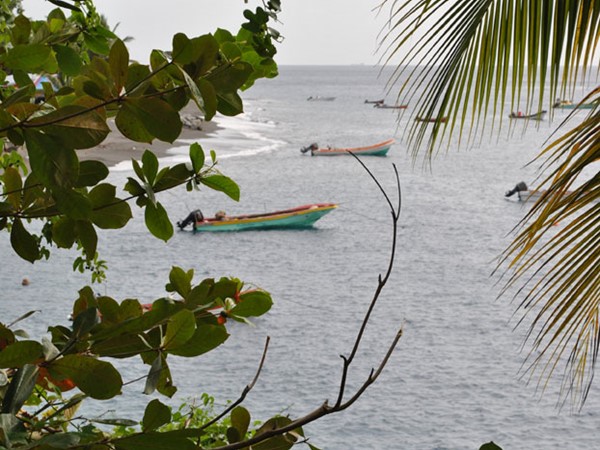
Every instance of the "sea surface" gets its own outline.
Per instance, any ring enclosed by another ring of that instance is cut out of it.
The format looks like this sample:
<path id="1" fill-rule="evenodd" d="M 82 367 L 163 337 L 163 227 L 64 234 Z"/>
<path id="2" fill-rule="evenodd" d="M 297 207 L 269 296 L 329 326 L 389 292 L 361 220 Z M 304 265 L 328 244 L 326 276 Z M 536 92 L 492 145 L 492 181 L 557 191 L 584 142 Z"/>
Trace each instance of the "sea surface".
<path id="1" fill-rule="evenodd" d="M 390 73 L 368 66 L 320 67 L 282 67 L 279 78 L 261 81 L 243 95 L 246 112 L 241 117 L 216 119 L 222 129 L 200 143 L 206 151 L 215 150 L 220 170 L 238 182 L 242 192 L 239 204 L 208 188 L 190 194 L 181 189 L 159 196 L 174 221 L 184 218 L 190 210 L 200 208 L 207 216 L 224 209 L 228 214 L 264 212 L 316 202 L 336 202 L 340 207 L 316 223 L 313 229 L 214 234 L 176 233 L 167 244 L 151 237 L 143 225 L 143 213 L 133 205 L 135 219 L 122 231 L 100 233 L 100 257 L 108 262 L 107 282 L 93 289 L 118 300 L 135 297 L 146 303 L 163 296 L 171 266 L 194 269 L 196 282 L 208 277 L 234 276 L 271 292 L 275 303 L 271 311 L 248 326 L 228 322 L 231 337 L 219 350 L 192 360 L 169 357 L 179 393 L 167 403 L 175 405 L 209 392 L 219 406 L 237 398 L 255 375 L 267 336 L 271 337 L 266 362 L 258 381 L 244 403 L 256 419 L 264 420 L 278 413 L 300 416 L 337 397 L 342 366 L 340 355 L 348 355 L 378 283 L 389 263 L 392 235 L 391 213 L 383 196 L 364 168 L 350 156 L 319 158 L 299 153 L 300 148 L 311 143 L 348 147 L 368 145 L 394 137 L 398 140 L 386 157 L 366 157 L 362 159 L 395 204 L 398 198 L 393 165 L 398 169 L 403 196 L 393 274 L 382 293 L 350 371 L 346 398 L 350 397 L 382 359 L 400 327 L 404 334 L 379 379 L 351 408 L 304 427 L 311 443 L 328 450 L 363 449 L 450 450 L 476 449 L 491 439 L 505 449 L 588 449 L 600 446 L 600 391 L 594 386 L 581 412 L 557 407 L 559 382 L 550 383 L 544 395 L 519 374 L 528 347 L 522 348 L 524 328 L 516 327 L 515 304 L 510 295 L 498 298 L 502 282 L 495 266 L 526 210 L 521 204 L 508 201 L 502 195 L 519 181 L 534 182 L 538 165 L 529 163 L 554 129 L 550 121 L 510 130 L 505 118 L 502 130 L 487 134 L 472 145 L 444 150 L 428 165 L 411 158 L 403 135 L 413 104 L 400 119 L 396 110 L 375 109 L 363 100 L 384 98 L 394 104 L 396 90 L 385 87 Z M 2 256 L 0 318 L 6 324 L 29 310 L 40 311 L 20 324 L 36 339 L 44 335 L 47 325 L 64 322 L 78 290 L 90 282 L 89 277 L 72 271 L 73 252 L 56 251 L 49 262 L 26 263 L 13 255 L 5 232 L 0 238 Z M 89 416 L 141 418 L 147 398 L 142 394 L 143 381 L 125 386 L 123 396 L 82 410 Z M 149 370 L 138 361 L 116 362 L 127 380 L 137 379 Z M 129 162 L 114 168 L 109 179 L 122 185 L 132 173 Z M 164 163 L 183 161 L 188 148 L 175 148 Z M 306 101 L 309 96 L 334 96 L 334 101 Z M 30 279 L 30 286 L 20 286 L 23 277 Z M 554 125 L 567 113 L 558 112 Z"/>

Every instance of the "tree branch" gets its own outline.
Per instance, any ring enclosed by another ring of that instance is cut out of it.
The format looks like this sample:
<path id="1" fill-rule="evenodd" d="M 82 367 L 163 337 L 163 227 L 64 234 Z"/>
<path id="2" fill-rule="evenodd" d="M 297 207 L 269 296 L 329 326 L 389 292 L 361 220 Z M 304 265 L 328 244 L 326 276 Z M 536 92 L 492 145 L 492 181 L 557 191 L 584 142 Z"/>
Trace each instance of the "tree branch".
<path id="1" fill-rule="evenodd" d="M 207 428 L 217 422 L 245 400 L 248 393 L 252 390 L 256 383 L 259 377 L 263 367 L 266 357 L 270 340 L 270 336 L 267 336 L 262 356 L 256 373 L 252 381 L 243 389 L 242 393 L 239 398 L 220 414 L 214 418 L 210 421 L 200 427 L 199 426 L 199 430 L 203 430 Z"/>
<path id="2" fill-rule="evenodd" d="M 366 380 L 347 401 L 343 403 L 343 399 L 346 389 L 346 381 L 350 366 L 356 354 L 372 312 L 383 289 L 386 285 L 393 268 L 397 238 L 398 223 L 401 207 L 401 193 L 399 177 L 397 169 L 393 164 L 399 196 L 397 209 L 395 209 L 384 189 L 368 168 L 364 165 L 360 159 L 353 155 L 359 162 L 375 182 L 383 194 L 391 210 L 393 226 L 393 232 L 392 247 L 388 267 L 384 277 L 379 276 L 377 287 L 370 305 L 365 315 L 351 352 L 348 357 L 341 355 L 344 365 L 341 377 L 338 397 L 334 406 L 330 406 L 327 400 L 314 410 L 282 427 L 276 427 L 246 440 L 219 447 L 218 450 L 233 450 L 246 448 L 252 445 L 266 440 L 272 437 L 287 433 L 330 414 L 342 411 L 352 405 L 380 375 L 387 364 L 397 345 L 402 335 L 402 327 L 398 330 L 385 355 L 376 369 L 372 369 Z"/>

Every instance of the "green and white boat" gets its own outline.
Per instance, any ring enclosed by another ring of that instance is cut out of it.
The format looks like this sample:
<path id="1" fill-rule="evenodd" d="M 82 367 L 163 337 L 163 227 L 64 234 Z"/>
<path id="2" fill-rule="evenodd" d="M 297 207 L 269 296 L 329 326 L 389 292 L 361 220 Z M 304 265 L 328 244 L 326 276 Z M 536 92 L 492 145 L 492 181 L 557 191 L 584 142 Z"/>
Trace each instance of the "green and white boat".
<path id="1" fill-rule="evenodd" d="M 235 216 L 218 215 L 219 217 L 199 219 L 196 211 L 191 212 L 186 219 L 177 223 L 177 224 L 182 231 L 191 224 L 193 232 L 216 232 L 237 231 L 271 229 L 304 228 L 312 227 L 315 222 L 328 213 L 337 208 L 337 204 L 329 203 L 318 203 L 305 205 L 290 209 L 266 213 L 251 214 Z"/>

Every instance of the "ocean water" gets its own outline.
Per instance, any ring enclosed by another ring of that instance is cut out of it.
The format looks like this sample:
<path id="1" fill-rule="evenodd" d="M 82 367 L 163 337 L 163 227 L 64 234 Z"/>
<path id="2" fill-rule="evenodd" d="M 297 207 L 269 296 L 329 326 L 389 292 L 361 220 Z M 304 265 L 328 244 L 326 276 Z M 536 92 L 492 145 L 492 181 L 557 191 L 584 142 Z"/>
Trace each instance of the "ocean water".
<path id="1" fill-rule="evenodd" d="M 393 165 L 398 169 L 402 191 L 402 207 L 394 271 L 376 307 L 349 376 L 346 399 L 380 363 L 399 327 L 404 334 L 381 376 L 351 408 L 304 427 L 312 444 L 325 449 L 367 449 L 448 450 L 474 449 L 491 440 L 507 449 L 595 449 L 600 441 L 600 392 L 594 387 L 582 412 L 574 413 L 557 407 L 559 381 L 552 382 L 543 396 L 519 374 L 526 351 L 522 350 L 523 329 L 516 328 L 515 305 L 510 296 L 498 298 L 502 280 L 494 271 L 499 256 L 510 242 L 514 228 L 526 211 L 521 204 L 504 200 L 503 193 L 520 181 L 533 182 L 537 166 L 528 164 L 553 130 L 548 120 L 527 129 L 503 130 L 459 151 L 452 145 L 427 167 L 411 159 L 401 133 L 411 118 L 364 104 L 364 99 L 395 98 L 385 90 L 388 75 L 368 66 L 312 67 L 282 67 L 279 78 L 261 81 L 244 95 L 246 111 L 242 117 L 216 119 L 223 129 L 201 143 L 205 150 L 216 150 L 220 169 L 239 183 L 242 194 L 239 204 L 209 189 L 190 194 L 181 189 L 159 196 L 174 221 L 184 218 L 191 209 L 201 208 L 206 216 L 223 209 L 229 214 L 263 212 L 315 202 L 336 202 L 340 207 L 316 223 L 315 229 L 213 234 L 177 233 L 167 244 L 152 238 L 144 227 L 140 210 L 124 231 L 101 233 L 99 251 L 109 264 L 108 281 L 94 289 L 118 300 L 135 297 L 146 303 L 164 295 L 170 267 L 194 268 L 197 282 L 206 277 L 234 276 L 272 292 L 274 308 L 251 327 L 229 323 L 231 337 L 219 350 L 193 360 L 170 358 L 178 392 L 170 405 L 210 392 L 220 405 L 237 398 L 256 373 L 267 335 L 271 339 L 265 365 L 258 381 L 245 403 L 255 418 L 264 420 L 277 413 L 300 416 L 337 397 L 342 366 L 340 355 L 348 355 L 377 285 L 378 276 L 386 271 L 390 256 L 392 229 L 389 208 L 374 182 L 352 157 L 319 158 L 301 154 L 299 148 L 312 143 L 347 147 L 369 145 L 395 136 L 398 140 L 386 157 L 362 158 L 395 203 L 397 199 Z M 68 308 L 90 278 L 72 271 L 73 252 L 56 251 L 50 262 L 29 264 L 12 255 L 7 236 L 0 237 L 3 260 L 0 281 L 5 296 L 0 303 L 2 322 L 9 322 L 30 310 L 40 311 L 21 325 L 36 337 L 44 335 L 47 325 L 67 321 Z M 99 405 L 86 405 L 85 414 L 140 418 L 144 408 L 143 381 L 126 386 L 121 397 Z M 129 381 L 148 371 L 140 362 L 116 362 Z M 121 183 L 132 173 L 126 163 L 113 169 L 110 180 Z M 184 161 L 187 148 L 175 148 L 165 162 Z M 306 101 L 316 95 L 337 97 L 332 102 Z M 30 278 L 30 286 L 20 286 L 22 277 Z"/>

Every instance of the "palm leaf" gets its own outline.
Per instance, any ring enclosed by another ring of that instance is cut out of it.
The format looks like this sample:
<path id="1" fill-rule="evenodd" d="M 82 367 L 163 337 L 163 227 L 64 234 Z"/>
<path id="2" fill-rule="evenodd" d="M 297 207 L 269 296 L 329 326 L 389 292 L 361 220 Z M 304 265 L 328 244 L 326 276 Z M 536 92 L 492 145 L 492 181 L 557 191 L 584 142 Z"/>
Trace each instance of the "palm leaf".
<path id="1" fill-rule="evenodd" d="M 552 0 L 384 0 L 382 8 L 389 7 L 388 26 L 381 36 L 382 63 L 388 65 L 399 59 L 388 88 L 398 87 L 398 103 L 418 104 L 409 114 L 418 117 L 448 117 L 446 123 L 436 122 L 433 126 L 413 121 L 407 128 L 406 136 L 413 158 L 424 151 L 428 162 L 441 147 L 469 144 L 489 133 L 498 133 L 506 122 L 507 111 L 522 110 L 536 112 L 560 98 L 571 98 L 578 83 L 589 79 L 592 65 L 597 63 L 597 49 L 600 36 L 600 2 Z M 537 374 L 541 389 L 553 374 L 562 373 L 562 399 L 570 398 L 582 405 L 589 391 L 600 346 L 599 322 L 600 300 L 600 174 L 589 174 L 600 159 L 600 107 L 596 107 L 580 124 L 572 125 L 569 117 L 534 162 L 540 165 L 539 185 L 548 187 L 518 227 L 516 237 L 501 259 L 501 266 L 510 270 L 502 293 L 515 292 L 523 315 L 518 324 L 530 321 L 526 341 L 532 349 L 523 370 L 530 376 Z M 582 102 L 600 101 L 600 87 L 590 93 Z"/>

